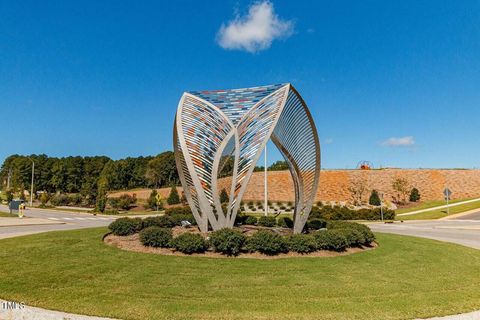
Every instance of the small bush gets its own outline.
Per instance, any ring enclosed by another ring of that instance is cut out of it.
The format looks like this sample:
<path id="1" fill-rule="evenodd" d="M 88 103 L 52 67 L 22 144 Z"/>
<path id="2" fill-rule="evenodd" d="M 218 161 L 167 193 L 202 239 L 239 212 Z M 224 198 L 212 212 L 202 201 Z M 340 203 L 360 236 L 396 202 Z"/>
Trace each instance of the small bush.
<path id="1" fill-rule="evenodd" d="M 180 207 L 176 208 L 171 208 L 166 210 L 165 212 L 165 216 L 170 216 L 173 220 L 175 224 L 180 226 L 182 221 L 187 221 L 191 223 L 192 225 L 196 225 L 196 221 L 194 217 L 190 208 L 188 207 Z"/>
<path id="2" fill-rule="evenodd" d="M 129 210 L 132 205 L 136 203 L 137 200 L 135 196 L 131 196 L 127 194 L 125 194 L 121 196 L 116 198 L 110 198 L 109 197 L 108 202 L 111 207 L 115 209 L 120 209 Z"/>
<path id="3" fill-rule="evenodd" d="M 271 255 L 275 255 L 281 253 L 287 252 L 288 248 L 287 244 L 284 238 L 278 234 L 268 230 L 260 230 L 247 239 L 246 249 L 251 252 L 257 251 L 264 254 Z"/>
<path id="4" fill-rule="evenodd" d="M 190 233 L 186 232 L 188 233 L 184 233 L 173 239 L 172 244 L 176 250 L 186 254 L 199 253 L 203 253 L 208 249 L 208 245 L 205 239 L 201 235 L 197 234 Z"/>
<path id="5" fill-rule="evenodd" d="M 321 219 L 311 219 L 313 220 L 309 220 L 307 224 L 308 228 L 308 229 L 317 230 L 324 228 L 326 228 L 327 223 L 326 222 L 325 220 Z"/>
<path id="6" fill-rule="evenodd" d="M 229 201 L 229 197 L 227 192 L 225 188 L 223 189 L 222 189 L 219 196 L 220 200 L 220 203 L 225 204 L 223 203 L 228 203 Z"/>
<path id="7" fill-rule="evenodd" d="M 419 190 L 416 188 L 412 188 L 411 193 L 410 191 L 409 201 L 412 202 L 416 202 L 420 200 L 421 196 Z"/>
<path id="8" fill-rule="evenodd" d="M 357 231 L 361 233 L 363 242 L 361 245 L 369 246 L 374 240 L 375 242 L 375 236 L 368 226 L 361 224 L 353 222 L 339 221 L 329 221 L 327 224 L 327 229 L 332 230 L 348 229 L 352 229 Z"/>
<path id="9" fill-rule="evenodd" d="M 166 248 L 170 247 L 173 239 L 172 230 L 167 228 L 161 228 L 156 226 L 152 226 L 142 230 L 139 235 L 141 243 L 145 246 L 158 247 L 162 247 Z"/>
<path id="10" fill-rule="evenodd" d="M 256 225 L 258 221 L 258 219 L 254 216 L 247 216 L 247 218 L 245 220 L 245 224 L 248 225 Z"/>
<path id="11" fill-rule="evenodd" d="M 232 229 L 226 228 L 221 229 L 211 233 L 209 241 L 214 250 L 230 256 L 239 254 L 247 238 L 240 232 Z"/>
<path id="12" fill-rule="evenodd" d="M 381 201 L 378 193 L 375 189 L 371 191 L 371 194 L 369 198 L 369 203 L 370 205 L 379 206 L 381 205 Z"/>
<path id="13" fill-rule="evenodd" d="M 235 225 L 241 225 L 245 224 L 245 220 L 247 219 L 247 216 L 240 213 L 241 214 L 237 214 L 235 218 Z"/>
<path id="14" fill-rule="evenodd" d="M 288 217 L 280 217 L 277 222 L 277 224 L 279 227 L 288 228 L 293 228 L 293 225 L 294 223 L 292 219 Z"/>
<path id="15" fill-rule="evenodd" d="M 276 225 L 276 221 L 275 217 L 269 216 L 261 216 L 258 220 L 257 224 L 260 226 L 267 227 L 273 227 Z"/>
<path id="16" fill-rule="evenodd" d="M 55 195 L 51 197 L 50 202 L 53 206 L 65 206 L 69 204 L 69 199 L 68 195 L 62 194 L 55 194 Z"/>
<path id="17" fill-rule="evenodd" d="M 353 210 L 346 207 L 338 206 L 324 206 L 320 208 L 318 207 L 313 207 L 309 217 L 312 219 L 318 218 L 328 220 L 380 220 L 381 216 L 381 208 L 367 209 Z M 384 209 L 384 219 L 389 220 L 395 220 L 395 212 L 392 210 Z"/>
<path id="18" fill-rule="evenodd" d="M 143 220 L 143 228 L 146 228 L 154 226 L 164 228 L 171 228 L 175 226 L 175 222 L 173 218 L 169 216 L 165 215 L 163 216 L 148 217 L 144 219 Z"/>
<path id="19" fill-rule="evenodd" d="M 133 218 L 135 219 L 127 218 L 120 218 L 110 223 L 109 228 L 113 234 L 120 236 L 125 236 L 133 234 L 139 231 L 142 227 L 142 220 L 139 218 Z"/>
<path id="20" fill-rule="evenodd" d="M 357 247 L 361 246 L 365 243 L 365 239 L 362 233 L 354 228 L 349 228 L 351 229 L 336 229 L 343 234 L 347 241 L 347 246 L 350 247 Z"/>
<path id="21" fill-rule="evenodd" d="M 289 236 L 287 239 L 288 247 L 290 251 L 305 254 L 303 253 L 308 253 L 316 251 L 317 247 L 316 243 L 313 237 L 309 235 L 303 234 L 296 234 Z"/>
<path id="22" fill-rule="evenodd" d="M 318 231 L 313 234 L 316 244 L 317 248 L 321 250 L 328 250 L 340 252 L 345 250 L 347 247 L 347 240 L 341 231 L 337 230 L 326 230 L 324 231 Z"/>
<path id="23" fill-rule="evenodd" d="M 170 192 L 170 193 L 167 199 L 167 203 L 170 205 L 179 204 L 180 202 L 180 198 L 177 190 L 175 185 L 172 185 Z"/>

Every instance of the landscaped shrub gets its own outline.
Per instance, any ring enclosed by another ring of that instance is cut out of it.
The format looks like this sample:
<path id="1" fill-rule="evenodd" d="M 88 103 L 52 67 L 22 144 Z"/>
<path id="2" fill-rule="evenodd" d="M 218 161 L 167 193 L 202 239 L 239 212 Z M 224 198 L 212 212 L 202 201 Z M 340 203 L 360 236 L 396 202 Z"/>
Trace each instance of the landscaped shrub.
<path id="1" fill-rule="evenodd" d="M 238 255 L 240 252 L 247 238 L 239 231 L 228 228 L 224 228 L 211 233 L 209 241 L 214 250 L 214 251 L 229 255 Z"/>
<path id="2" fill-rule="evenodd" d="M 108 202 L 111 207 L 115 209 L 120 209 L 129 210 L 132 205 L 136 203 L 137 200 L 135 196 L 131 196 L 127 194 L 122 195 L 122 196 L 114 198 L 108 198 Z"/>
<path id="3" fill-rule="evenodd" d="M 172 185 L 170 193 L 167 199 L 167 203 L 170 205 L 179 204 L 180 202 L 180 198 L 178 192 L 176 188 L 176 186 Z"/>
<path id="4" fill-rule="evenodd" d="M 120 218 L 110 223 L 109 228 L 113 234 L 120 236 L 125 236 L 133 234 L 141 230 L 142 226 L 142 219 L 138 218 Z"/>
<path id="5" fill-rule="evenodd" d="M 412 188 L 411 193 L 410 191 L 409 201 L 411 202 L 415 202 L 419 201 L 421 197 L 420 194 L 419 190 L 416 188 Z"/>
<path id="6" fill-rule="evenodd" d="M 165 212 L 165 216 L 168 216 L 172 218 L 175 224 L 180 226 L 182 221 L 187 221 L 191 223 L 192 225 L 196 225 L 196 221 L 189 207 L 180 207 L 176 208 L 171 208 L 166 210 Z"/>
<path id="7" fill-rule="evenodd" d="M 287 238 L 287 242 L 289 251 L 300 253 L 309 253 L 315 251 L 316 251 L 317 247 L 316 243 L 313 237 L 314 236 L 303 234 L 296 234 L 292 235 Z"/>
<path id="8" fill-rule="evenodd" d="M 347 247 L 347 241 L 345 237 L 341 231 L 337 230 L 320 230 L 322 231 L 317 231 L 312 234 L 315 240 L 317 248 L 320 250 L 328 250 L 340 252 L 345 250 Z"/>
<path id="9" fill-rule="evenodd" d="M 318 230 L 324 228 L 326 228 L 326 224 L 327 224 L 325 220 L 321 219 L 312 219 L 307 222 L 308 229 L 314 230 Z"/>
<path id="10" fill-rule="evenodd" d="M 247 219 L 247 216 L 241 213 L 239 214 L 237 214 L 235 218 L 235 225 L 241 225 L 245 224 L 245 220 Z"/>
<path id="11" fill-rule="evenodd" d="M 292 219 L 288 217 L 280 217 L 277 222 L 277 224 L 279 227 L 288 228 L 293 228 L 293 224 L 294 224 Z"/>
<path id="12" fill-rule="evenodd" d="M 362 233 L 356 229 L 354 228 L 349 228 L 345 229 L 333 229 L 342 233 L 346 239 L 347 241 L 347 246 L 350 247 L 357 247 L 361 246 L 365 243 L 365 239 Z"/>
<path id="13" fill-rule="evenodd" d="M 318 207 L 313 207 L 311 212 L 309 218 L 312 219 L 318 218 L 326 220 L 381 220 L 381 208 L 368 209 L 352 210 L 347 207 L 337 206 L 324 206 L 320 208 Z M 384 215 L 384 219 L 389 220 L 395 220 L 395 211 L 383 208 Z"/>
<path id="14" fill-rule="evenodd" d="M 144 219 L 143 220 L 143 228 L 146 228 L 154 226 L 158 227 L 167 228 L 171 228 L 175 226 L 175 222 L 173 218 L 169 216 L 165 215 L 163 216 L 148 217 Z"/>
<path id="15" fill-rule="evenodd" d="M 376 189 L 372 190 L 371 194 L 369 198 L 369 204 L 372 205 L 377 206 L 381 205 L 381 201 L 378 193 Z"/>
<path id="16" fill-rule="evenodd" d="M 271 231 L 267 230 L 260 230 L 247 239 L 246 249 L 251 252 L 257 251 L 264 254 L 271 255 L 275 255 L 281 253 L 287 252 L 288 248 L 287 244 L 284 238 L 280 235 Z"/>
<path id="17" fill-rule="evenodd" d="M 256 225 L 258 221 L 258 219 L 254 216 L 250 216 L 249 214 L 245 220 L 245 224 L 248 225 Z"/>
<path id="18" fill-rule="evenodd" d="M 186 232 L 180 235 L 173 239 L 172 244 L 176 250 L 186 254 L 201 253 L 205 252 L 208 248 L 208 244 L 206 240 L 200 235 Z"/>
<path id="19" fill-rule="evenodd" d="M 327 229 L 331 230 L 348 229 L 353 229 L 361 233 L 363 241 L 362 245 L 366 245 L 366 246 L 370 245 L 374 240 L 375 242 L 375 236 L 368 226 L 361 224 L 353 222 L 341 221 L 328 221 L 327 224 Z"/>
<path id="20" fill-rule="evenodd" d="M 53 206 L 64 206 L 68 205 L 69 201 L 69 199 L 68 195 L 62 194 L 56 194 L 51 197 L 50 202 Z"/>
<path id="21" fill-rule="evenodd" d="M 140 241 L 144 246 L 159 247 L 170 247 L 172 243 L 173 238 L 172 234 L 172 230 L 167 228 L 161 228 L 156 226 L 152 226 L 142 230 L 139 234 Z"/>
<path id="22" fill-rule="evenodd" d="M 222 189 L 219 196 L 220 200 L 220 203 L 228 203 L 229 201 L 229 197 L 227 192 L 225 188 L 223 189 Z"/>
<path id="23" fill-rule="evenodd" d="M 261 216 L 258 220 L 257 224 L 260 226 L 267 227 L 274 227 L 276 224 L 276 218 L 272 216 Z"/>

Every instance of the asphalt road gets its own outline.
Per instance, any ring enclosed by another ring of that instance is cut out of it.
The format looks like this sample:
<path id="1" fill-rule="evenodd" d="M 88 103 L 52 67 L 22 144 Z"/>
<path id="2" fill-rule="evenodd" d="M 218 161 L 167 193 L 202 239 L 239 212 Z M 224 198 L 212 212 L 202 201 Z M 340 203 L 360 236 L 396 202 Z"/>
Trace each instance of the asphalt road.
<path id="1" fill-rule="evenodd" d="M 433 239 L 442 241 L 455 243 L 475 248 L 480 250 L 480 211 L 450 220 L 413 221 L 397 222 L 389 224 L 377 223 L 372 223 L 368 224 L 373 231 L 421 237 Z"/>
<path id="2" fill-rule="evenodd" d="M 14 226 L 0 227 L 0 239 L 23 235 L 52 231 L 68 230 L 86 228 L 106 226 L 110 224 L 117 217 L 103 216 L 95 216 L 90 213 L 78 213 L 65 211 L 37 209 L 33 208 L 28 208 L 25 212 L 26 217 L 45 219 L 46 222 L 51 221 L 56 224 L 36 225 Z M 0 210 L 4 211 L 8 211 L 7 206 L 0 205 Z M 7 218 L 10 219 L 17 219 L 15 218 Z"/>

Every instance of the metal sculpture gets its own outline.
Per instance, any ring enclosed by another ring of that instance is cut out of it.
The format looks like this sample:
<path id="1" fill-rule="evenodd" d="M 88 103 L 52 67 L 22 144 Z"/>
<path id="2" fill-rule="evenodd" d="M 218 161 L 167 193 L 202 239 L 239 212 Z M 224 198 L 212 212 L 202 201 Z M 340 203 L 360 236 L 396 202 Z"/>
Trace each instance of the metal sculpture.
<path id="1" fill-rule="evenodd" d="M 318 186 L 320 169 L 320 147 L 317 132 L 311 115 L 304 101 L 291 84 L 280 84 L 259 87 L 228 90 L 202 91 L 185 92 L 179 103 L 174 126 L 174 147 L 177 167 L 186 198 L 201 231 L 206 232 L 210 224 L 213 230 L 228 227 L 233 227 L 240 203 L 256 164 L 269 139 L 273 141 L 287 162 L 293 179 L 295 192 L 294 233 L 302 232 L 312 207 Z M 225 213 L 219 199 L 218 177 L 225 155 L 233 155 L 234 161 L 232 181 Z"/>

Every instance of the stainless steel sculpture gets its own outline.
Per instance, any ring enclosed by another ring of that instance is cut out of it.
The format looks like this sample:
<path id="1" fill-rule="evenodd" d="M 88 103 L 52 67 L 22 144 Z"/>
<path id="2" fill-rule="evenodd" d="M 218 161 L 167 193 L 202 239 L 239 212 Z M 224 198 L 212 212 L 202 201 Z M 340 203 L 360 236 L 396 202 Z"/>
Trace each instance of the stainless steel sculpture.
<path id="1" fill-rule="evenodd" d="M 269 139 L 271 139 L 281 152 L 289 166 L 295 189 L 294 232 L 298 233 L 303 230 L 314 201 L 319 181 L 320 165 L 320 145 L 315 125 L 306 104 L 291 84 L 280 84 L 267 86 L 241 89 L 185 92 L 179 103 L 174 126 L 174 145 L 177 167 L 186 198 L 201 231 L 206 233 L 209 223 L 214 230 L 226 227 L 233 227 L 240 203 L 256 164 Z M 218 176 L 225 155 L 233 154 L 234 166 L 227 210 L 224 213 L 219 199 Z"/>

